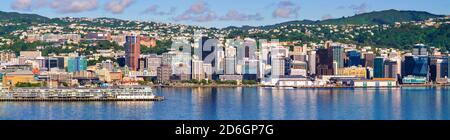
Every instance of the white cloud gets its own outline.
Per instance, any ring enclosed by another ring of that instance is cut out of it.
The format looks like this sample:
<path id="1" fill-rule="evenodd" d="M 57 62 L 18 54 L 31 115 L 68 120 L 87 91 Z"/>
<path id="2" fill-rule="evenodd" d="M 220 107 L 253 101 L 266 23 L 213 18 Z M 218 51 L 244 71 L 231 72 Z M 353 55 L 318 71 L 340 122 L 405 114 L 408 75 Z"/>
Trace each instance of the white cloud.
<path id="1" fill-rule="evenodd" d="M 80 12 L 93 10 L 97 9 L 98 5 L 98 0 L 14 0 L 11 4 L 11 8 L 15 10 L 22 11 L 31 11 L 38 8 L 47 7 L 61 13 L 76 13 Z"/>
<path id="2" fill-rule="evenodd" d="M 135 0 L 113 0 L 109 1 L 109 2 L 105 4 L 105 10 L 112 12 L 114 14 L 118 14 L 123 13 L 124 9 L 125 9 L 131 5 L 134 1 Z"/>
<path id="3" fill-rule="evenodd" d="M 289 0 L 283 0 L 278 3 L 276 8 L 275 9 L 272 14 L 273 17 L 278 18 L 294 18 L 298 17 L 300 9 L 300 8 L 301 7 L 294 3 Z"/>
<path id="4" fill-rule="evenodd" d="M 193 20 L 199 22 L 203 22 L 212 21 L 217 19 L 217 16 L 215 12 L 209 11 L 204 14 L 194 17 Z"/>
<path id="5" fill-rule="evenodd" d="M 24 11 L 30 11 L 36 8 L 39 8 L 46 5 L 47 4 L 47 0 L 15 0 L 11 3 L 11 7 L 13 10 Z"/>
<path id="6" fill-rule="evenodd" d="M 98 0 L 54 0 L 50 2 L 49 6 L 59 12 L 64 13 L 77 13 L 81 12 L 94 10 L 98 8 Z"/>
<path id="7" fill-rule="evenodd" d="M 248 14 L 242 13 L 238 11 L 234 10 L 230 10 L 229 12 L 228 10 L 228 13 L 220 18 L 222 20 L 226 20 L 241 21 L 258 20 L 262 20 L 263 18 L 259 13 L 253 14 Z"/>
<path id="8" fill-rule="evenodd" d="M 30 10 L 32 5 L 32 0 L 16 0 L 11 4 L 11 8 L 15 10 Z"/>
<path id="9" fill-rule="evenodd" d="M 363 3 L 359 5 L 352 5 L 348 7 L 353 10 L 355 14 L 361 14 L 367 12 L 368 8 L 368 5 L 365 3 Z"/>
<path id="10" fill-rule="evenodd" d="M 150 5 L 146 10 L 141 13 L 146 14 L 162 15 L 171 15 L 175 13 L 176 9 L 175 7 L 172 7 L 168 10 L 170 11 L 159 11 L 159 6 L 157 5 Z"/>
<path id="11" fill-rule="evenodd" d="M 215 12 L 210 9 L 208 4 L 204 1 L 203 0 L 199 0 L 188 8 L 185 12 L 172 18 L 175 21 L 184 21 L 189 20 L 199 22 L 203 22 L 212 21 L 217 19 L 217 16 Z"/>

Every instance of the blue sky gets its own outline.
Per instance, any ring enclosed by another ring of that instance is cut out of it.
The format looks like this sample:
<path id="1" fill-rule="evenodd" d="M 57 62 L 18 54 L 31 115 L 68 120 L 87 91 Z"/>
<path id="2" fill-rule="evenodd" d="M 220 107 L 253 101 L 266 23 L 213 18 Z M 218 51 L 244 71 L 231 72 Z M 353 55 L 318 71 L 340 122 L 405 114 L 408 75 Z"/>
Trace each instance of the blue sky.
<path id="1" fill-rule="evenodd" d="M 49 17 L 113 17 L 113 18 L 163 22 L 205 26 L 210 27 L 218 27 L 250 25 L 267 25 L 286 21 L 306 19 L 317 20 L 353 15 L 359 13 L 391 9 L 425 11 L 436 14 L 441 14 L 450 15 L 450 0 L 1 0 L 0 11 L 12 11 L 26 13 L 33 13 L 43 15 Z"/>

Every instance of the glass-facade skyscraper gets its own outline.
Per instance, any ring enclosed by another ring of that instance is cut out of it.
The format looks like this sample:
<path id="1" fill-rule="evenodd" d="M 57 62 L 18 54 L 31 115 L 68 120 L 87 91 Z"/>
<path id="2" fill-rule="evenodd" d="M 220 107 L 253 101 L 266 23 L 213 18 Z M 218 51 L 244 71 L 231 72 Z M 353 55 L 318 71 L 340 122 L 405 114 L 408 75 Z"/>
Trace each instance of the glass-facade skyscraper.
<path id="1" fill-rule="evenodd" d="M 374 78 L 384 78 L 384 63 L 385 59 L 382 57 L 376 57 L 374 60 Z"/>
<path id="2" fill-rule="evenodd" d="M 344 66 L 344 48 L 341 46 L 332 46 L 333 52 L 333 62 L 334 60 L 337 64 L 339 69 L 340 68 L 343 68 Z"/>
<path id="3" fill-rule="evenodd" d="M 362 65 L 361 60 L 361 53 L 359 51 L 353 50 L 352 51 L 348 51 L 347 54 L 348 59 L 347 64 L 346 66 L 349 67 L 353 66 L 357 66 Z"/>
<path id="4" fill-rule="evenodd" d="M 82 57 L 78 57 L 70 58 L 68 60 L 67 71 L 70 72 L 77 72 L 87 70 L 87 60 L 86 58 L 81 56 Z"/>
<path id="5" fill-rule="evenodd" d="M 429 70 L 429 57 L 427 56 L 405 56 L 405 59 L 403 63 L 402 75 L 403 77 L 410 76 L 424 77 L 428 78 Z"/>

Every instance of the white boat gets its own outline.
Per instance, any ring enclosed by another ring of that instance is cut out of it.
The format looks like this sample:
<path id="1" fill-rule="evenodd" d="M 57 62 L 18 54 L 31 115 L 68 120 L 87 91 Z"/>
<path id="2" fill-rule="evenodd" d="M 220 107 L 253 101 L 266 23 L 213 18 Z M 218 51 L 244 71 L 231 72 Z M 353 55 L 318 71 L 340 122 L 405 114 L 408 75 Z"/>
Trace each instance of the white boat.
<path id="1" fill-rule="evenodd" d="M 27 88 L 20 89 L 16 89 L 9 91 L 3 90 L 0 95 L 7 95 L 4 97 L 12 96 L 15 98 L 40 98 L 44 99 L 49 98 L 55 99 L 56 98 L 96 98 L 100 99 L 104 98 L 115 99 L 113 98 L 120 99 L 154 99 L 159 98 L 154 95 L 151 88 L 147 87 L 145 88 L 125 88 L 103 89 L 38 89 L 34 88 L 26 89 Z"/>

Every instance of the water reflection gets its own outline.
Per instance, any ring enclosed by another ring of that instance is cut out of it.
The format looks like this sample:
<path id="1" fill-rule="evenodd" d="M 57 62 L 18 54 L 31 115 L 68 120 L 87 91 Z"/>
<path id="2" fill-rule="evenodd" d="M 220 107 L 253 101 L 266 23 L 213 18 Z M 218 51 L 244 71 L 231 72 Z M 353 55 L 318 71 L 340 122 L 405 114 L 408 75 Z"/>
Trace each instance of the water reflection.
<path id="1" fill-rule="evenodd" d="M 13 120 L 110 120 L 235 120 L 350 120 L 394 120 L 411 119 L 415 120 L 438 119 L 450 119 L 450 95 L 449 88 L 435 88 L 413 87 L 411 88 L 380 88 L 354 89 L 350 88 L 334 89 L 288 89 L 266 88 L 164 88 L 154 89 L 157 95 L 165 96 L 168 100 L 161 102 L 19 102 L 0 102 L 0 119 Z"/>

